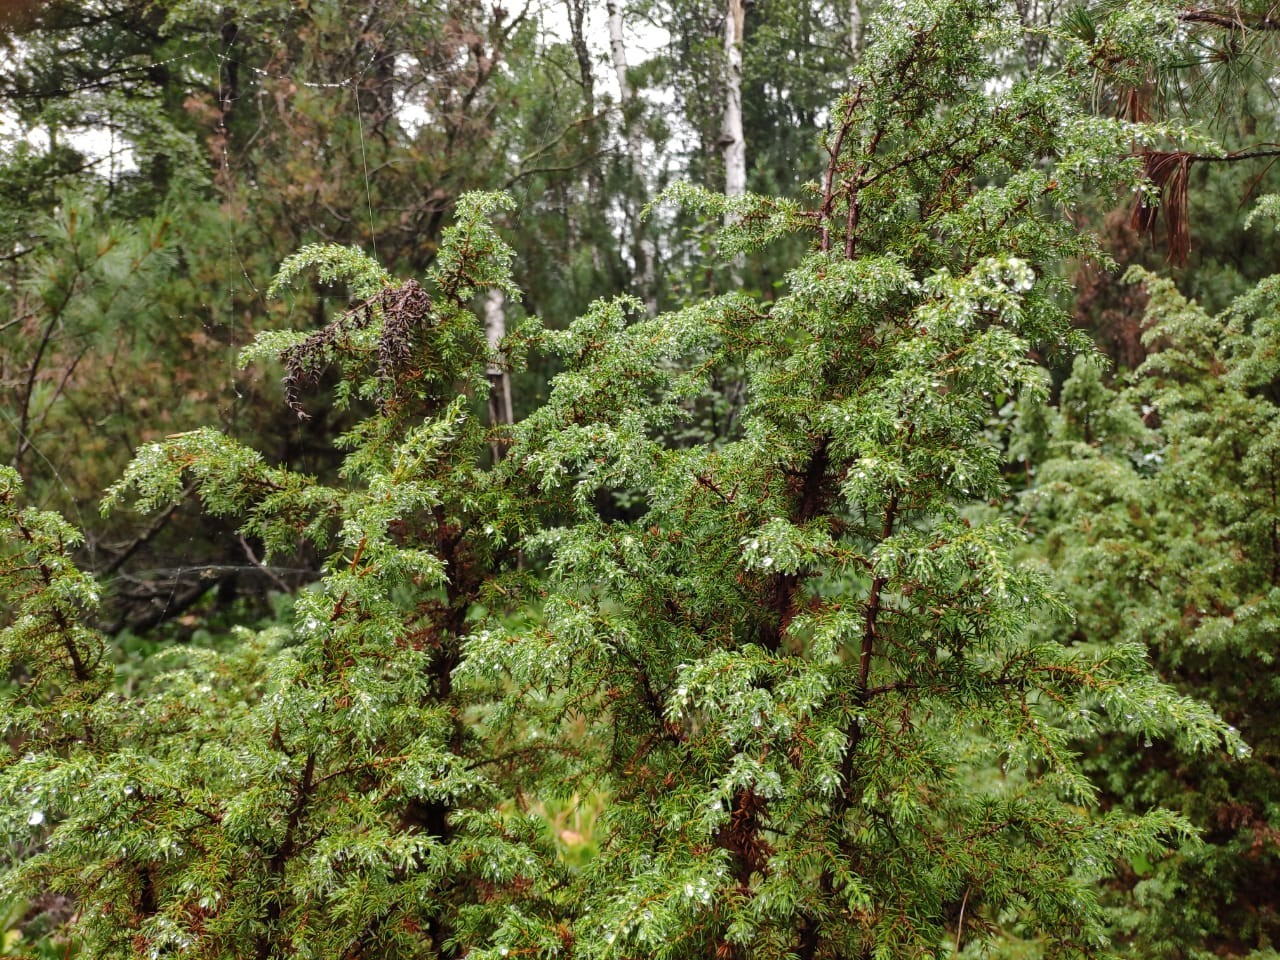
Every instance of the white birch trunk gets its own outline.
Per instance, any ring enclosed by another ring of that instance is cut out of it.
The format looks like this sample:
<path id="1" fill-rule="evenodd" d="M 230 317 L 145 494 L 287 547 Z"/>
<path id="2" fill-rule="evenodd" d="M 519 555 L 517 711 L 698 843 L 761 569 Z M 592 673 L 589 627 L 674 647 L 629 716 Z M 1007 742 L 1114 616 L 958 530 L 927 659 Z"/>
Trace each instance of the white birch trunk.
<path id="1" fill-rule="evenodd" d="M 850 48 L 852 55 L 852 59 L 855 64 L 860 61 L 863 47 L 863 12 L 861 0 L 850 0 Z"/>
<path id="2" fill-rule="evenodd" d="M 743 130 L 741 85 L 743 73 L 742 43 L 745 13 L 743 0 L 727 0 L 724 31 L 725 53 L 725 75 L 724 79 L 725 99 L 721 140 L 725 172 L 725 194 L 730 197 L 742 196 L 746 190 L 746 150 Z"/>
<path id="3" fill-rule="evenodd" d="M 486 373 L 491 385 L 488 401 L 490 423 L 495 426 L 513 424 L 513 412 L 510 376 L 502 362 L 499 352 L 499 344 L 506 334 L 505 313 L 505 299 L 501 290 L 491 289 L 486 295 L 484 303 L 484 316 L 486 339 L 495 359 L 487 366 Z M 493 441 L 492 448 L 495 463 L 501 458 L 503 451 L 501 443 Z"/>
<path id="4" fill-rule="evenodd" d="M 621 102 L 624 108 L 629 104 L 633 95 L 627 74 L 628 65 L 623 28 L 624 24 L 622 10 L 618 0 L 607 0 L 608 28 L 612 61 L 619 85 Z"/>
<path id="5" fill-rule="evenodd" d="M 635 95 L 627 77 L 628 63 L 623 29 L 624 23 L 620 0 L 608 0 L 607 5 L 611 58 L 619 85 L 620 104 L 624 119 L 624 135 L 633 178 L 643 188 L 643 157 L 640 133 L 636 121 L 636 112 L 633 107 Z M 641 296 L 651 317 L 657 314 L 655 265 L 656 249 L 654 242 L 643 229 L 638 216 L 633 209 L 629 209 L 628 215 L 635 238 L 635 256 Z"/>

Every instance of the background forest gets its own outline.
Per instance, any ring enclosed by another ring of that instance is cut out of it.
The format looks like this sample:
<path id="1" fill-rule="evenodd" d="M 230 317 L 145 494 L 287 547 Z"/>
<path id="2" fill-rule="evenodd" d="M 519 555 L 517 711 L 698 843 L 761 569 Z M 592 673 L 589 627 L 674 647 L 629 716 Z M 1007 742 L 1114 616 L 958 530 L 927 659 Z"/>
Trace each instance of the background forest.
<path id="1" fill-rule="evenodd" d="M 222 6 L 179 0 L 57 0 L 0 6 L 0 634 L 5 751 L 0 759 L 0 957 L 535 958 L 1275 957 L 1280 954 L 1280 185 L 1280 20 L 1266 3 L 1080 0 L 433 0 L 255 0 Z"/>

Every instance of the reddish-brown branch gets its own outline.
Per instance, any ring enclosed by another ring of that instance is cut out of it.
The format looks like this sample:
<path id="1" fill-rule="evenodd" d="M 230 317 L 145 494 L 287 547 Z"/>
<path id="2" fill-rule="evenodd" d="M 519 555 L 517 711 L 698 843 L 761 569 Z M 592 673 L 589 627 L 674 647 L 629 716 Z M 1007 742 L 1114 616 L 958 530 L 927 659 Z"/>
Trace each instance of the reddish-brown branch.
<path id="1" fill-rule="evenodd" d="M 1269 16 L 1264 16 L 1245 20 L 1238 11 L 1226 13 L 1207 9 L 1192 9 L 1179 13 L 1179 20 L 1186 23 L 1200 23 L 1243 32 L 1256 30 L 1263 31 L 1280 31 L 1280 21 Z"/>
<path id="2" fill-rule="evenodd" d="M 867 690 L 877 631 L 878 618 L 881 612 L 883 591 L 889 578 L 881 574 L 874 579 L 866 611 L 857 685 L 860 697 L 865 695 Z M 892 536 L 897 517 L 899 495 L 896 491 L 891 497 L 886 509 L 880 539 L 881 544 Z"/>
<path id="3" fill-rule="evenodd" d="M 72 638 L 72 625 L 60 607 L 54 605 L 52 615 L 63 641 L 63 645 L 71 662 L 73 675 L 78 682 L 85 683 L 90 679 L 91 672 L 85 664 Z M 45 562 L 39 561 L 37 565 L 46 593 L 53 587 L 53 572 Z M 20 518 L 17 525 L 19 531 L 28 543 L 34 544 L 34 537 Z"/>
<path id="4" fill-rule="evenodd" d="M 1280 146 L 1266 144 L 1239 150 L 1220 155 L 1204 154 L 1191 154 L 1187 156 L 1188 162 L 1235 162 L 1261 158 L 1271 158 L 1280 157 Z"/>
<path id="5" fill-rule="evenodd" d="M 1280 159 L 1280 145 L 1260 144 L 1225 154 L 1196 154 L 1180 150 L 1145 150 L 1138 154 L 1143 164 L 1143 176 L 1160 195 L 1160 205 L 1148 204 L 1141 194 L 1135 205 L 1129 222 L 1136 231 L 1153 235 L 1158 219 L 1162 213 L 1165 221 L 1170 261 L 1183 266 L 1189 254 L 1191 242 L 1188 203 L 1190 166 L 1195 163 L 1232 163 L 1260 159 Z"/>
<path id="6" fill-rule="evenodd" d="M 889 579 L 881 574 L 874 578 L 866 608 L 856 687 L 856 701 L 859 707 L 866 704 L 870 690 L 868 686 L 878 632 L 878 621 L 882 609 L 883 593 Z M 850 722 L 846 732 L 846 747 L 841 769 L 844 786 L 844 800 L 847 805 L 853 803 L 854 761 L 862 730 L 859 718 L 855 716 Z M 897 520 L 900 500 L 899 493 L 895 491 L 886 507 L 880 538 L 881 544 L 892 536 Z"/>
<path id="7" fill-rule="evenodd" d="M 823 486 L 830 463 L 830 437 L 822 437 L 804 472 L 797 506 L 792 519 L 796 525 L 802 525 L 815 518 L 822 507 L 823 499 Z M 799 573 L 777 574 L 772 580 L 773 593 L 770 605 L 775 614 L 775 621 L 767 627 L 762 636 L 763 645 L 772 652 L 777 650 L 786 631 L 797 612 L 796 601 L 803 578 Z"/>
<path id="8" fill-rule="evenodd" d="M 854 112 L 860 102 L 861 91 L 860 89 L 848 106 L 838 128 L 833 142 L 829 150 L 829 160 L 824 182 L 822 204 L 819 213 L 821 223 L 820 248 L 824 253 L 831 247 L 829 222 L 834 209 L 835 195 L 834 187 L 836 175 L 839 169 L 839 159 L 845 138 L 852 125 Z"/>
<path id="9" fill-rule="evenodd" d="M 277 883 L 283 880 L 287 863 L 297 850 L 297 832 L 310 802 L 315 785 L 314 781 L 316 758 L 314 752 L 308 752 L 286 820 L 285 831 L 280 844 L 268 865 L 269 876 Z M 265 912 L 266 924 L 257 941 L 257 956 L 262 960 L 267 960 L 274 952 L 273 927 L 283 914 L 280 898 L 281 890 L 268 891 L 275 896 L 268 905 Z"/>
<path id="10" fill-rule="evenodd" d="M 849 185 L 848 194 L 848 203 L 849 207 L 846 222 L 846 237 L 844 253 L 846 259 L 853 259 L 856 246 L 856 235 L 860 217 L 860 193 L 867 184 L 871 158 L 875 155 L 884 133 L 884 128 L 877 128 L 868 145 L 866 155 L 860 165 L 855 178 Z"/>

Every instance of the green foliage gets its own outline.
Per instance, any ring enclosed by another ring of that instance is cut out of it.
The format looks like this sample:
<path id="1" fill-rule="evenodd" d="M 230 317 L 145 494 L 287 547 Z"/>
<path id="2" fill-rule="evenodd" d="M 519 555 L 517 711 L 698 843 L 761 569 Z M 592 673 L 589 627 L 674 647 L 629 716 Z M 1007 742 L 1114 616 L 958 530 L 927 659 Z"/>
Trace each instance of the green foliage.
<path id="1" fill-rule="evenodd" d="M 78 412 L 67 405 L 64 396 L 89 380 L 108 389 L 104 381 L 131 376 L 150 359 L 151 351 L 140 344 L 155 337 L 163 322 L 156 291 L 170 280 L 174 267 L 172 221 L 167 215 L 135 222 L 130 229 L 103 221 L 92 198 L 67 194 L 40 232 L 30 259 L 30 278 L 12 302 L 17 314 L 0 338 L 0 354 L 15 374 L 5 385 L 6 402 L 3 435 L 12 451 L 11 465 L 29 470 L 33 460 L 41 473 L 50 460 L 62 461 L 71 456 L 62 436 L 79 430 Z M 93 441 L 107 467 L 121 465 L 121 456 L 111 457 L 100 437 Z M 97 493 L 91 485 L 102 478 L 94 476 L 85 486 L 70 493 L 86 497 Z M 137 348 L 129 359 L 119 359 L 121 338 Z"/>
<path id="2" fill-rule="evenodd" d="M 1043 404 L 1048 380 L 1031 353 L 1070 353 L 1087 345 L 1071 328 L 1060 264 L 1098 252 L 1070 216 L 1090 199 L 1139 187 L 1137 148 L 1185 135 L 1181 129 L 1096 117 L 1089 107 L 1099 64 L 1132 79 L 1179 47 L 1177 16 L 1162 7 L 1116 8 L 1083 29 L 1054 36 L 1055 60 L 1009 82 L 1000 57 L 1028 28 L 1017 6 L 989 0 L 909 0 L 893 9 L 830 111 L 808 200 L 669 189 L 683 216 L 720 222 L 718 255 L 795 256 L 775 290 L 688 297 L 681 309 L 651 317 L 634 297 L 600 298 L 566 327 L 533 319 L 492 345 L 473 309 L 490 290 L 516 302 L 515 249 L 493 223 L 515 209 L 503 193 L 462 194 L 449 227 L 435 206 L 429 255 L 410 249 L 414 214 L 390 231 L 391 261 L 430 264 L 422 279 L 401 281 L 360 249 L 359 217 L 306 218 L 271 291 L 294 288 L 315 322 L 259 335 L 242 360 L 283 366 L 285 405 L 301 418 L 341 423 L 330 471 L 304 470 L 223 430 L 204 427 L 144 443 L 103 505 L 168 515 L 192 495 L 257 564 L 314 554 L 320 571 L 278 623 L 150 654 L 145 671 L 116 666 L 109 640 L 90 625 L 98 588 L 74 563 L 75 531 L 53 513 L 20 508 L 18 474 L 0 473 L 0 580 L 10 598 L 1 646 L 12 681 L 3 710 L 12 750 L 0 766 L 0 829 L 10 845 L 0 895 L 28 902 L 49 893 L 75 902 L 64 932 L 91 957 L 526 957 L 819 960 L 1032 950 L 1046 956 L 1107 956 L 1106 884 L 1117 868 L 1157 865 L 1168 846 L 1193 859 L 1196 810 L 1104 804 L 1081 741 L 1157 736 L 1214 770 L 1248 748 L 1209 707 L 1153 676 L 1140 636 L 1082 640 L 1061 627 L 1080 598 L 1042 567 L 1019 562 L 1026 532 L 1005 516 L 1006 403 Z M 529 36 L 459 7 L 438 23 L 374 4 L 351 47 L 310 43 L 351 25 L 339 5 L 240 11 L 320 79 L 288 88 L 266 71 L 251 82 L 291 106 L 292 127 L 268 131 L 255 173 L 275 187 L 293 175 L 280 158 L 314 137 L 291 162 L 311 172 L 263 220 L 288 224 L 309 205 L 352 204 L 353 143 L 321 91 L 349 83 L 357 60 L 396 64 L 384 43 L 402 25 L 443 71 L 441 105 L 514 93 L 514 81 L 476 51 Z M 521 130 L 445 111 L 406 155 L 385 76 L 352 86 L 363 168 L 365 109 L 383 129 L 374 161 L 421 170 L 496 131 L 494 156 Z M 1081 367 L 1059 415 L 1089 422 L 1083 445 L 1130 430 L 1122 450 L 1141 480 L 1156 473 L 1140 420 L 1094 406 L 1107 387 Z M 535 355 L 557 368 L 547 398 L 514 427 L 481 420 L 492 374 Z M 1194 311 L 1178 310 L 1159 337 L 1186 341 L 1149 367 L 1156 382 L 1206 368 L 1213 331 Z M 744 395 L 735 428 L 711 440 L 682 432 L 717 384 L 735 380 Z M 1187 414 L 1187 448 L 1219 442 L 1191 412 L 1214 388 L 1159 407 L 1165 424 Z M 1257 399 L 1273 352 L 1240 346 L 1239 394 Z M 1274 317 L 1262 288 L 1232 319 L 1257 339 Z M 310 277 L 354 301 L 332 316 L 301 281 Z M 219 137 L 251 136 L 220 100 Z M 563 828 L 567 809 L 586 811 L 583 830 Z M 178 4 L 162 32 L 200 11 Z"/>
<path id="3" fill-rule="evenodd" d="M 1045 532 L 1044 552 L 1078 617 L 1071 636 L 1085 648 L 1147 648 L 1161 677 L 1212 706 L 1239 729 L 1253 754 L 1241 763 L 1214 751 L 1192 758 L 1135 735 L 1115 737 L 1089 765 L 1093 780 L 1117 803 L 1136 810 L 1157 803 L 1180 810 L 1209 841 L 1150 864 L 1133 860 L 1119 932 L 1136 957 L 1265 956 L 1280 931 L 1280 848 L 1274 828 L 1280 786 L 1275 774 L 1279 735 L 1274 633 L 1280 612 L 1276 454 L 1280 412 L 1274 401 L 1276 280 L 1266 280 L 1217 317 L 1183 297 L 1169 280 L 1134 271 L 1129 279 L 1144 282 L 1150 297 L 1145 338 L 1150 354 L 1127 385 L 1106 387 L 1095 367 L 1079 361 L 1047 430 L 1047 449 L 1032 493 L 1033 519 Z"/>
<path id="4" fill-rule="evenodd" d="M 75 934 L 92 956 L 339 956 L 372 952 L 384 957 L 439 955 L 482 934 L 513 897 L 530 912 L 557 876 L 556 863 L 535 819 L 495 810 L 509 789 L 484 770 L 495 747 L 464 720 L 472 695 L 454 694 L 451 673 L 482 585 L 514 557 L 493 528 L 508 507 L 479 465 L 490 438 L 459 391 L 482 383 L 488 348 L 466 299 L 478 281 L 507 285 L 508 250 L 481 218 L 505 201 L 479 195 L 468 202 L 432 273 L 434 301 L 424 293 L 407 308 L 400 288 L 383 291 L 359 337 L 336 336 L 298 345 L 339 363 L 377 404 L 348 437 L 342 485 L 330 486 L 264 462 L 262 456 L 210 429 L 177 435 L 143 449 L 107 500 L 108 507 L 135 493 L 142 508 L 155 511 L 194 489 L 210 513 L 228 517 L 277 554 L 297 549 L 302 540 L 330 553 L 323 580 L 297 597 L 293 624 L 255 632 L 240 629 L 233 647 L 170 654 L 168 669 L 143 678 L 128 698 L 112 692 L 103 638 L 80 624 L 96 588 L 67 558 L 74 533 L 54 515 L 16 509 L 17 477 L 8 471 L 4 499 L 13 557 L 6 570 L 12 595 L 26 598 L 4 635 L 7 663 L 25 674 L 6 708 L 8 734 L 27 738 L 0 778 L 9 839 L 34 847 L 6 877 L 6 890 L 30 896 L 46 890 L 73 897 L 78 906 Z M 345 251 L 310 250 L 307 262 L 371 268 Z"/>
<path id="5" fill-rule="evenodd" d="M 324 244 L 314 244 L 303 247 L 283 261 L 267 292 L 268 297 L 278 297 L 284 288 L 313 271 L 321 283 L 330 284 L 344 283 L 349 286 L 353 299 L 370 300 L 384 289 L 392 280 L 383 268 L 356 247 L 346 249 Z M 241 360 L 257 358 L 251 352 Z"/>
<path id="6" fill-rule="evenodd" d="M 1004 496 L 999 449 L 986 432 L 996 397 L 1041 396 L 1043 379 L 1027 358 L 1029 345 L 1073 346 L 1052 265 L 1092 248 L 1060 215 L 1091 190 L 1122 187 L 1137 170 L 1116 160 L 1143 128 L 1083 116 L 1081 82 L 1070 72 L 1036 75 L 995 93 L 983 43 L 1008 44 L 1015 28 L 998 4 L 910 3 L 885 29 L 832 114 L 830 172 L 817 187 L 818 207 L 768 220 L 758 198 L 744 199 L 724 249 L 754 247 L 778 229 L 803 229 L 814 245 L 771 302 L 732 294 L 646 321 L 630 301 L 603 302 L 563 333 L 544 337 L 565 363 L 546 404 L 520 424 L 507 468 L 558 498 L 573 520 L 533 538 L 552 574 L 541 629 L 486 630 L 473 636 L 461 675 L 511 679 L 528 710 L 549 685 L 562 689 L 535 723 L 552 724 L 568 702 L 608 732 L 606 841 L 585 872 L 574 942 L 577 956 L 735 957 L 932 955 L 944 941 L 990 943 L 1004 927 L 1041 937 L 1050 955 L 1100 955 L 1106 927 L 1097 884 L 1118 857 L 1152 856 L 1165 840 L 1187 835 L 1187 822 L 1165 811 L 1089 816 L 1095 794 L 1072 744 L 1084 712 L 1105 728 L 1174 734 L 1192 750 L 1239 749 L 1239 739 L 1208 710 L 1150 677 L 1141 646 L 1087 650 L 1027 632 L 1037 620 L 1061 615 L 1045 575 L 1012 559 L 1021 537 L 1010 523 L 970 521 L 964 503 Z M 715 370 L 732 364 L 747 372 L 742 439 L 674 450 L 660 439 Z M 596 509 L 602 495 L 629 488 L 641 501 L 635 520 L 609 520 Z M 502 949 L 547 953 L 516 924 L 496 934 Z M 682 187 L 673 194 L 717 216 L 728 208 L 702 191 Z"/>
<path id="7" fill-rule="evenodd" d="M 363 415 L 357 391 L 331 402 L 327 388 L 312 397 L 306 423 L 279 414 L 276 378 L 236 370 L 236 356 L 263 326 L 279 333 L 313 332 L 378 291 L 390 274 L 420 277 L 433 262 L 465 191 L 509 187 L 523 200 L 522 214 L 546 229 L 513 231 L 509 239 L 521 249 L 521 283 L 538 309 L 570 317 L 592 296 L 625 285 L 604 199 L 578 195 L 582 176 L 600 177 L 608 113 L 590 91 L 562 83 L 573 54 L 539 29 L 545 13 L 457 2 L 424 6 L 384 0 L 365 6 L 252 2 L 224 8 L 197 3 L 69 2 L 29 5 L 0 31 L 0 365 L 3 372 L 3 461 L 19 468 L 33 502 L 61 510 L 85 528 L 78 560 L 104 578 L 104 602 L 95 619 L 110 632 L 188 634 L 180 620 L 256 605 L 255 617 L 269 610 L 269 591 L 295 588 L 320 576 L 318 554 L 301 555 L 286 569 L 265 569 L 254 560 L 262 545 L 226 537 L 226 523 L 185 507 L 145 519 L 125 511 L 95 519 L 91 506 L 137 449 L 175 432 L 211 426 L 298 472 L 333 481 L 343 459 L 332 442 Z M 363 288 L 326 281 L 354 246 L 382 260 Z M 287 302 L 269 305 L 264 294 L 281 261 L 301 267 L 322 249 L 334 258 L 294 278 Z M 516 387 L 516 409 L 535 391 L 545 378 L 535 369 Z M 133 279 L 118 275 L 141 252 Z"/>
<path id="8" fill-rule="evenodd" d="M 35 749 L 55 747 L 66 737 L 83 738 L 89 733 L 89 712 L 105 690 L 102 676 L 106 651 L 100 637 L 82 623 L 82 614 L 98 605 L 97 583 L 76 568 L 70 552 L 79 541 L 79 534 L 56 513 L 19 508 L 21 481 L 12 467 L 0 470 L 0 505 L 4 521 L 4 543 L 0 574 L 11 603 L 0 649 L 8 673 L 21 675 L 22 681 L 5 702 L 5 734 L 18 737 Z"/>

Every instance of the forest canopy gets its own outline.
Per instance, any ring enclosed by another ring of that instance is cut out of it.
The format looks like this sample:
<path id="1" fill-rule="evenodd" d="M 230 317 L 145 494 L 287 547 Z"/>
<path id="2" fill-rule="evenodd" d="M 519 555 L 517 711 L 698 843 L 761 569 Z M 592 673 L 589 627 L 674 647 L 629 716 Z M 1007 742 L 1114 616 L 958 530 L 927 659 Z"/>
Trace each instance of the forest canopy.
<path id="1" fill-rule="evenodd" d="M 1277 39 L 1280 23 L 1266 5 L 1028 0 L 534 0 L 512 7 L 466 0 L 208 4 L 171 0 L 58 0 L 0 6 L 0 613 L 0 957 L 411 960 L 891 960 L 924 957 L 1274 958 L 1280 938 L 1280 329 Z"/>

